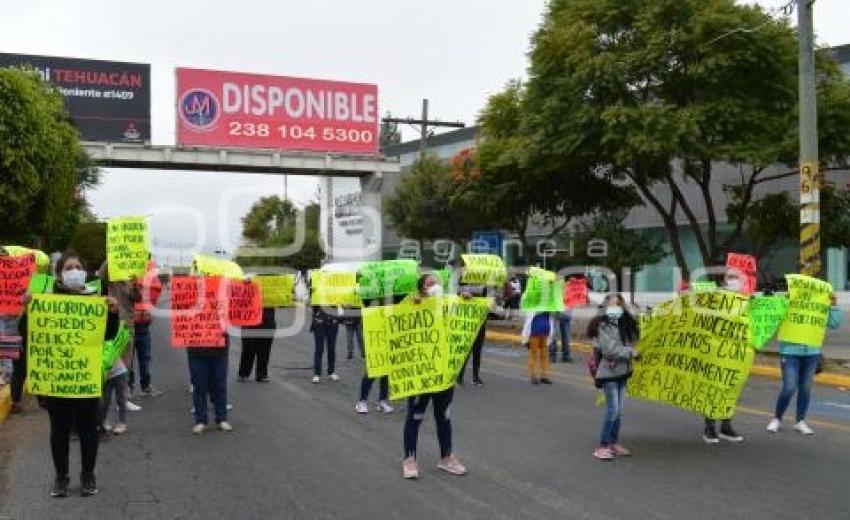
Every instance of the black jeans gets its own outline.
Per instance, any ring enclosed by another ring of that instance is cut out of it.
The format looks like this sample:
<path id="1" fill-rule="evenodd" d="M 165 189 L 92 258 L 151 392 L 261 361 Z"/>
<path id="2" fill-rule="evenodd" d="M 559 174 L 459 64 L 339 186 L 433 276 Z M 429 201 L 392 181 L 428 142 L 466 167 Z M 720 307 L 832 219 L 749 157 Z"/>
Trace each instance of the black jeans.
<path id="1" fill-rule="evenodd" d="M 82 469 L 83 474 L 90 474 L 94 472 L 98 450 L 99 438 L 97 429 L 100 416 L 100 398 L 88 398 L 80 399 L 49 397 L 44 399 L 50 420 L 50 442 L 53 460 L 57 476 L 69 476 L 69 455 L 71 430 L 75 429 L 79 436 L 81 449 Z"/>
<path id="2" fill-rule="evenodd" d="M 26 345 L 23 345 L 20 350 L 20 355 L 19 359 L 13 361 L 13 371 L 11 383 L 11 392 L 12 402 L 16 404 L 22 400 L 24 386 L 26 378 L 26 363 L 27 349 Z"/>
<path id="3" fill-rule="evenodd" d="M 321 376 L 321 368 L 323 353 L 327 344 L 327 375 L 335 373 L 336 342 L 338 331 L 338 323 L 334 322 L 316 322 L 313 326 L 313 331 L 315 345 L 314 358 L 314 375 Z"/>
<path id="4" fill-rule="evenodd" d="M 250 376 L 256 359 L 256 381 L 268 378 L 268 368 L 272 344 L 274 339 L 272 335 L 274 331 L 268 331 L 269 337 L 242 337 L 242 349 L 238 372 L 238 376 L 246 378 Z M 250 332 L 254 334 L 259 334 L 255 331 Z"/>
<path id="5" fill-rule="evenodd" d="M 465 375 L 465 371 L 469 358 L 471 355 L 473 363 L 472 370 L 473 381 L 478 381 L 480 377 L 481 356 L 485 337 L 485 327 L 482 326 L 472 345 L 471 353 L 465 360 L 458 377 L 458 382 L 462 384 Z"/>
<path id="6" fill-rule="evenodd" d="M 372 386 L 375 379 L 370 379 L 365 372 L 361 380 L 360 395 L 360 401 L 367 401 Z M 383 401 L 387 400 L 389 391 L 388 376 L 377 378 L 379 381 L 379 400 Z"/>
<path id="7" fill-rule="evenodd" d="M 416 457 L 419 430 L 429 403 L 432 399 L 434 403 L 434 414 L 441 457 L 448 457 L 452 452 L 451 404 L 453 399 L 454 386 L 444 391 L 436 393 L 409 397 L 407 404 L 407 413 L 404 428 L 404 446 L 405 458 Z"/>

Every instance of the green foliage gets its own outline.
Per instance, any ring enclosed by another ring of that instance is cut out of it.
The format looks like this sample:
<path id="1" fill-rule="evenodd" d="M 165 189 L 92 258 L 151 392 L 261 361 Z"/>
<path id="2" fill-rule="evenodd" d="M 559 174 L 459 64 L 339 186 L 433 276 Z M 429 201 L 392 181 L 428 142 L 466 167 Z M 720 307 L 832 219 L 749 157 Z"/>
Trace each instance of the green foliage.
<path id="1" fill-rule="evenodd" d="M 106 259 L 106 223 L 100 222 L 87 218 L 86 220 L 77 224 L 68 242 L 67 247 L 77 252 L 86 263 L 86 268 L 92 272 L 96 271 Z"/>
<path id="2" fill-rule="evenodd" d="M 96 185 L 98 178 L 97 171 L 88 164 L 79 147 L 76 130 L 68 123 L 61 95 L 34 72 L 20 69 L 0 69 L 0 201 L 0 221 L 4 222 L 0 230 L 0 242 L 26 244 L 54 248 L 62 247 L 76 224 L 75 219 L 84 206 L 80 190 Z"/>
<path id="3" fill-rule="evenodd" d="M 235 260 L 241 267 L 268 267 L 272 266 L 292 268 L 298 270 L 310 269 L 319 267 L 325 255 L 321 245 L 319 232 L 320 206 L 313 202 L 300 211 L 289 201 L 273 196 L 262 198 L 255 203 L 243 219 L 243 237 L 250 240 L 257 247 L 241 248 Z M 264 249 L 287 248 L 299 242 L 299 235 L 303 235 L 303 242 L 292 254 L 276 256 L 260 256 L 256 254 Z"/>

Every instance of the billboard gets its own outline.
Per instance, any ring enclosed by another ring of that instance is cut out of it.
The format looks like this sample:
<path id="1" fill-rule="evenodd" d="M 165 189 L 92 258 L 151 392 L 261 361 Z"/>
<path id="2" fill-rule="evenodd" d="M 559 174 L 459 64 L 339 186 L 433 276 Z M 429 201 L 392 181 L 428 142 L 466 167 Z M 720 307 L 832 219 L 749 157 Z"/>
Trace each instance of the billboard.
<path id="1" fill-rule="evenodd" d="M 356 154 L 378 154 L 378 130 L 377 85 L 367 84 L 183 68 L 176 69 L 177 106 L 177 145 L 194 145 L 313 151 Z"/>
<path id="2" fill-rule="evenodd" d="M 55 85 L 64 98 L 71 121 L 79 131 L 82 140 L 91 141 L 124 142 L 144 143 L 150 141 L 150 66 L 146 64 L 0 53 L 0 67 L 19 66 L 29 66 L 37 70 L 43 79 Z"/>

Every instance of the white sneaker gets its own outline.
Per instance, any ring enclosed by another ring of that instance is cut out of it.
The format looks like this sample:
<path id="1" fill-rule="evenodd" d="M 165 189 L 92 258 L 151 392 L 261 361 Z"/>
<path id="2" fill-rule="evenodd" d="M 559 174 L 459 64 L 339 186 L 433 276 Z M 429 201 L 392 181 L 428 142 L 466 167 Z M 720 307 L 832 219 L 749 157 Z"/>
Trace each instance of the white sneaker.
<path id="1" fill-rule="evenodd" d="M 335 381 L 333 382 L 339 381 L 339 376 L 335 373 L 333 373 L 328 376 L 328 377 L 331 381 Z"/>
<path id="2" fill-rule="evenodd" d="M 102 426 L 103 430 L 107 432 L 111 432 L 113 428 L 112 427 L 108 422 L 104 422 Z"/>
<path id="3" fill-rule="evenodd" d="M 196 435 L 200 435 L 201 434 L 205 431 L 206 427 L 203 423 L 196 423 L 192 429 L 192 433 Z"/>
<path id="4" fill-rule="evenodd" d="M 814 431 L 809 427 L 805 421 L 800 421 L 794 425 L 793 429 L 804 435 L 813 435 Z"/>
<path id="5" fill-rule="evenodd" d="M 312 381 L 311 379 L 312 384 L 316 384 L 320 383 L 320 377 L 318 376 L 313 376 Z"/>
<path id="6" fill-rule="evenodd" d="M 221 421 L 218 425 L 219 430 L 223 432 L 229 432 L 233 431 L 233 427 L 226 421 Z"/>
<path id="7" fill-rule="evenodd" d="M 387 414 L 392 413 L 393 413 L 394 409 L 387 401 L 380 401 L 377 406 L 377 409 L 382 412 Z"/>
<path id="8" fill-rule="evenodd" d="M 228 411 L 233 409 L 233 405 L 231 404 L 227 404 L 226 406 L 226 410 L 228 410 Z"/>
<path id="9" fill-rule="evenodd" d="M 112 432 L 115 435 L 121 435 L 126 433 L 127 431 L 127 427 L 125 423 L 117 423 L 114 428 Z"/>
<path id="10" fill-rule="evenodd" d="M 773 418 L 770 422 L 767 427 L 767 431 L 772 433 L 776 433 L 780 430 L 781 426 L 781 422 L 778 418 Z"/>
<path id="11" fill-rule="evenodd" d="M 366 401 L 358 401 L 355 405 L 355 409 L 356 413 L 361 414 L 367 414 L 369 410 L 368 406 Z"/>
<path id="12" fill-rule="evenodd" d="M 128 411 L 137 412 L 142 410 L 142 407 L 131 402 L 132 401 L 127 401 L 126 403 L 126 407 Z"/>

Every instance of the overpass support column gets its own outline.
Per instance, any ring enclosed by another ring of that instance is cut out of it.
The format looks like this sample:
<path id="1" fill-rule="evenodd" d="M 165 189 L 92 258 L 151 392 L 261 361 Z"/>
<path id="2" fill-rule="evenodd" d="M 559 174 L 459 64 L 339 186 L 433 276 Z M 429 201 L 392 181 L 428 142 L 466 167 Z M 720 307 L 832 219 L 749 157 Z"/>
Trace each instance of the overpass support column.
<path id="1" fill-rule="evenodd" d="M 383 172 L 379 170 L 360 178 L 362 205 L 361 203 L 363 248 L 363 260 L 382 260 L 382 222 Z"/>

